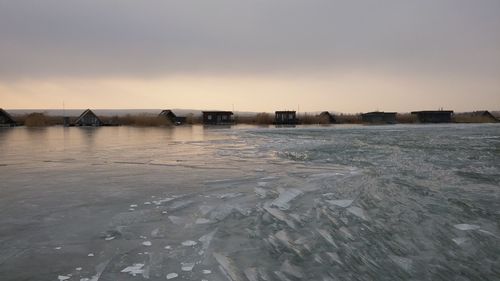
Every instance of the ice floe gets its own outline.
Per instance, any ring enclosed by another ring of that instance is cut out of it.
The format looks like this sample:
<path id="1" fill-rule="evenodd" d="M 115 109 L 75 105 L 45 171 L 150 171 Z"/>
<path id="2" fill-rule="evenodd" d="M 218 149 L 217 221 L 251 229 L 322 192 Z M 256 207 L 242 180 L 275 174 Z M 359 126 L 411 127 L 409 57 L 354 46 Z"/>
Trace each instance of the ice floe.
<path id="1" fill-rule="evenodd" d="M 326 200 L 327 203 L 331 205 L 343 208 L 347 208 L 347 207 L 351 206 L 354 201 L 355 200 Z"/>
<path id="2" fill-rule="evenodd" d="M 365 211 L 361 208 L 353 206 L 352 206 L 348 208 L 347 207 L 347 211 L 352 214 L 364 220 L 368 220 L 368 218 L 365 213 Z"/>
<path id="3" fill-rule="evenodd" d="M 397 265 L 404 270 L 408 272 L 410 272 L 411 271 L 413 266 L 413 262 L 411 259 L 399 256 L 394 255 L 390 255 L 389 258 Z"/>
<path id="4" fill-rule="evenodd" d="M 135 264 L 132 266 L 130 266 L 126 268 L 121 271 L 123 273 L 128 273 L 133 276 L 135 276 L 139 274 L 143 274 L 144 273 L 144 269 L 143 269 L 145 264 L 141 264 L 137 263 L 139 264 Z"/>
<path id="5" fill-rule="evenodd" d="M 330 244 L 335 247 L 337 247 L 336 243 L 334 242 L 333 238 L 330 233 L 326 230 L 322 229 L 317 229 L 317 232 Z"/>
<path id="6" fill-rule="evenodd" d="M 480 228 L 480 226 L 468 224 L 458 224 L 454 226 L 454 227 L 459 230 L 464 231 L 479 230 Z"/>
<path id="7" fill-rule="evenodd" d="M 197 245 L 198 243 L 194 241 L 190 240 L 188 240 L 183 242 L 182 241 L 182 245 L 187 247 L 191 247 Z"/>
<path id="8" fill-rule="evenodd" d="M 171 222 L 177 225 L 184 225 L 186 224 L 186 220 L 183 218 L 175 216 L 170 216 L 168 217 Z"/>
<path id="9" fill-rule="evenodd" d="M 282 210 L 287 210 L 291 207 L 288 203 L 293 200 L 297 197 L 303 194 L 303 192 L 297 189 L 291 188 L 289 189 L 280 189 L 279 192 L 279 197 L 272 202 L 271 205 L 277 207 Z"/>
<path id="10" fill-rule="evenodd" d="M 233 261 L 228 257 L 222 254 L 214 252 L 213 255 L 216 260 L 218 263 L 221 270 L 228 279 L 232 281 L 242 281 L 244 280 L 239 272 L 237 267 L 235 266 Z"/>
<path id="11" fill-rule="evenodd" d="M 199 218 L 195 221 L 195 224 L 201 225 L 199 224 L 208 224 L 212 222 L 213 221 L 203 218 Z"/>
<path id="12" fill-rule="evenodd" d="M 195 263 L 181 263 L 181 270 L 185 272 L 189 272 L 192 271 L 195 265 Z"/>
<path id="13" fill-rule="evenodd" d="M 467 242 L 470 239 L 463 237 L 459 237 L 461 238 L 455 238 L 451 240 L 455 243 L 455 244 L 460 246 L 461 245 Z"/>
<path id="14" fill-rule="evenodd" d="M 208 275 L 212 273 L 212 271 L 210 270 L 204 270 L 201 272 L 205 275 Z"/>
<path id="15" fill-rule="evenodd" d="M 59 275 L 58 278 L 59 281 L 63 281 L 68 280 L 72 277 L 70 276 Z"/>
<path id="16" fill-rule="evenodd" d="M 166 275 L 166 279 L 168 280 L 173 279 L 178 277 L 178 274 L 176 273 L 170 273 Z"/>
<path id="17" fill-rule="evenodd" d="M 148 247 L 152 246 L 152 242 L 148 241 L 146 241 L 142 243 L 143 246 L 147 246 Z"/>

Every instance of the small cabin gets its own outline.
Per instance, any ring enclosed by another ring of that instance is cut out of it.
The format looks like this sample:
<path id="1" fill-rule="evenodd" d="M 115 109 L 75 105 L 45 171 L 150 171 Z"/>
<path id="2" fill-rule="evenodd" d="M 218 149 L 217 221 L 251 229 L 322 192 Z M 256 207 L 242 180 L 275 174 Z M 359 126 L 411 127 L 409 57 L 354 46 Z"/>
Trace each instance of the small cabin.
<path id="1" fill-rule="evenodd" d="M 11 127 L 16 126 L 16 122 L 14 120 L 11 115 L 4 110 L 0 108 L 0 127 Z"/>
<path id="2" fill-rule="evenodd" d="M 203 118 L 203 124 L 208 125 L 229 125 L 234 123 L 233 114 L 234 116 L 233 112 L 229 111 L 204 111 L 202 112 Z"/>
<path id="3" fill-rule="evenodd" d="M 159 115 L 160 117 L 164 117 L 173 124 L 176 125 L 180 125 L 186 123 L 187 118 L 185 117 L 180 117 L 175 114 L 172 110 L 163 110 Z"/>
<path id="4" fill-rule="evenodd" d="M 375 111 L 377 112 L 372 112 L 361 114 L 361 118 L 363 123 L 376 124 L 395 124 L 396 122 L 396 113 L 394 112 L 381 112 Z"/>
<path id="5" fill-rule="evenodd" d="M 298 123 L 298 121 L 296 111 L 276 111 L 275 114 L 275 124 L 280 125 L 294 125 Z"/>
<path id="6" fill-rule="evenodd" d="M 318 115 L 319 123 L 324 124 L 331 124 L 336 123 L 336 119 L 334 115 L 330 114 L 328 111 L 324 111 Z"/>
<path id="7" fill-rule="evenodd" d="M 424 123 L 451 123 L 452 121 L 452 116 L 454 112 L 452 111 L 438 110 L 440 111 L 415 111 L 410 113 L 416 115 L 419 122 Z"/>
<path id="8" fill-rule="evenodd" d="M 80 115 L 75 123 L 76 126 L 91 126 L 95 127 L 104 125 L 103 124 L 103 123 L 96 114 L 89 109 L 87 109 Z"/>

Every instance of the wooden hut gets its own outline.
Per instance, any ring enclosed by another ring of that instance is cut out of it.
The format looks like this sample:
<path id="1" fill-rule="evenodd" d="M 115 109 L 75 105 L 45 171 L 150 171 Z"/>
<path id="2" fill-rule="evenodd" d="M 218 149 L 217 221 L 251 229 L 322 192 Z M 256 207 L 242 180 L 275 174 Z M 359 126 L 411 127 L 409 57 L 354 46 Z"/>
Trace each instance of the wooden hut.
<path id="1" fill-rule="evenodd" d="M 76 126 L 91 126 L 95 127 L 104 125 L 103 124 L 103 123 L 96 114 L 95 114 L 89 109 L 87 109 L 80 115 L 75 123 Z"/>
<path id="2" fill-rule="evenodd" d="M 202 112 L 203 118 L 203 124 L 208 125 L 229 125 L 234 123 L 233 114 L 234 116 L 233 112 L 229 111 L 204 111 Z"/>
<path id="3" fill-rule="evenodd" d="M 377 112 L 373 112 L 365 113 L 361 115 L 362 121 L 363 123 L 376 124 L 395 124 L 396 122 L 396 112 L 381 112 L 375 111 Z"/>
<path id="4" fill-rule="evenodd" d="M 437 111 L 415 111 L 410 113 L 416 115 L 419 122 L 424 123 L 448 123 L 452 122 L 452 116 L 454 112 L 452 111 L 439 110 Z"/>
<path id="5" fill-rule="evenodd" d="M 336 123 L 336 119 L 334 115 L 330 114 L 328 111 L 324 111 L 318 115 L 318 119 L 321 124 L 331 124 Z"/>
<path id="6" fill-rule="evenodd" d="M 180 125 L 186 123 L 186 117 L 180 117 L 175 114 L 172 110 L 164 110 L 158 115 L 161 117 L 163 117 L 173 124 L 178 125 Z"/>
<path id="7" fill-rule="evenodd" d="M 276 111 L 275 114 L 275 124 L 280 125 L 293 125 L 298 124 L 298 121 L 296 111 Z"/>
<path id="8" fill-rule="evenodd" d="M 4 110 L 0 108 L 0 127 L 11 127 L 16 126 L 16 123 L 12 116 Z"/>

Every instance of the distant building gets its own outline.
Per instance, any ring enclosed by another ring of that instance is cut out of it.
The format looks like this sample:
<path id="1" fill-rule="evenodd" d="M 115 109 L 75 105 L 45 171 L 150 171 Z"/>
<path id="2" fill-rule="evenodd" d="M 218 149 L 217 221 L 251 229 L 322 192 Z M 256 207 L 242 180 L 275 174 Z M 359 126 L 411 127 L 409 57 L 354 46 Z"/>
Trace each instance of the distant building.
<path id="1" fill-rule="evenodd" d="M 417 119 L 422 123 L 448 123 L 452 122 L 452 119 L 453 111 L 450 111 L 441 110 L 437 111 L 415 111 L 410 113 L 416 115 L 417 115 Z"/>
<path id="2" fill-rule="evenodd" d="M 280 125 L 294 125 L 298 123 L 298 120 L 296 115 L 296 111 L 276 111 L 275 114 L 275 124 Z"/>
<path id="3" fill-rule="evenodd" d="M 378 124 L 395 124 L 396 122 L 396 113 L 394 112 L 381 112 L 375 111 L 377 112 L 373 112 L 365 113 L 361 115 L 362 121 L 363 123 Z"/>
<path id="4" fill-rule="evenodd" d="M 204 111 L 202 112 L 203 118 L 203 124 L 208 125 L 226 125 L 233 124 L 234 122 L 233 116 L 233 112 L 229 111 Z"/>
<path id="5" fill-rule="evenodd" d="M 328 111 L 324 111 L 318 115 L 319 121 L 322 124 L 329 124 L 336 123 L 336 119 L 334 115 L 330 114 Z"/>
<path id="6" fill-rule="evenodd" d="M 96 115 L 89 109 L 87 109 L 81 114 L 75 123 L 76 126 L 95 126 L 93 127 L 102 126 L 103 124 L 103 122 L 99 119 L 97 115 Z"/>
<path id="7" fill-rule="evenodd" d="M 16 126 L 16 123 L 10 114 L 9 114 L 4 110 L 0 108 L 0 127 L 11 127 Z"/>
<path id="8" fill-rule="evenodd" d="M 500 120 L 497 118 L 492 114 L 488 111 L 476 111 L 471 113 L 471 115 L 474 117 L 478 117 L 482 118 L 491 122 L 500 122 Z"/>
<path id="9" fill-rule="evenodd" d="M 172 110 L 164 110 L 158 115 L 164 117 L 172 123 L 172 124 L 179 125 L 186 123 L 186 117 L 180 117 L 175 114 Z"/>

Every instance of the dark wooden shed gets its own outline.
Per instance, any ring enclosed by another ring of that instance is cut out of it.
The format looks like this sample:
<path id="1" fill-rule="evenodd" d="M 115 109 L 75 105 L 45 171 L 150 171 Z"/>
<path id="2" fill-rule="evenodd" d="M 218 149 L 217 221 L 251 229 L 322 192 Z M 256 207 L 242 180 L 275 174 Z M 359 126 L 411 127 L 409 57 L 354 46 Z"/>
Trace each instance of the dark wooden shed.
<path id="1" fill-rule="evenodd" d="M 0 127 L 11 127 L 16 126 L 16 123 L 12 116 L 4 110 L 0 108 Z"/>
<path id="2" fill-rule="evenodd" d="M 298 121 L 296 111 L 276 111 L 275 114 L 275 124 L 280 125 L 293 125 L 298 124 Z"/>
<path id="3" fill-rule="evenodd" d="M 436 111 L 415 111 L 410 113 L 413 114 L 417 115 L 417 119 L 422 123 L 448 123 L 452 122 L 452 119 L 453 111 L 445 110 L 440 110 Z"/>
<path id="4" fill-rule="evenodd" d="M 101 126 L 104 124 L 103 123 L 96 114 L 89 109 L 87 109 L 80 115 L 75 123 L 76 126 L 95 126 L 93 127 Z"/>
<path id="5" fill-rule="evenodd" d="M 203 124 L 208 125 L 229 125 L 234 123 L 233 114 L 234 116 L 233 112 L 229 111 L 204 111 L 202 112 L 203 118 Z"/>
<path id="6" fill-rule="evenodd" d="M 377 124 L 395 124 L 396 122 L 396 112 L 381 112 L 375 111 L 377 112 L 373 112 L 365 113 L 361 115 L 363 124 L 364 123 Z"/>
<path id="7" fill-rule="evenodd" d="M 164 117 L 172 123 L 172 124 L 176 125 L 180 125 L 186 123 L 187 118 L 178 116 L 171 110 L 163 110 L 159 115 L 160 117 Z"/>

